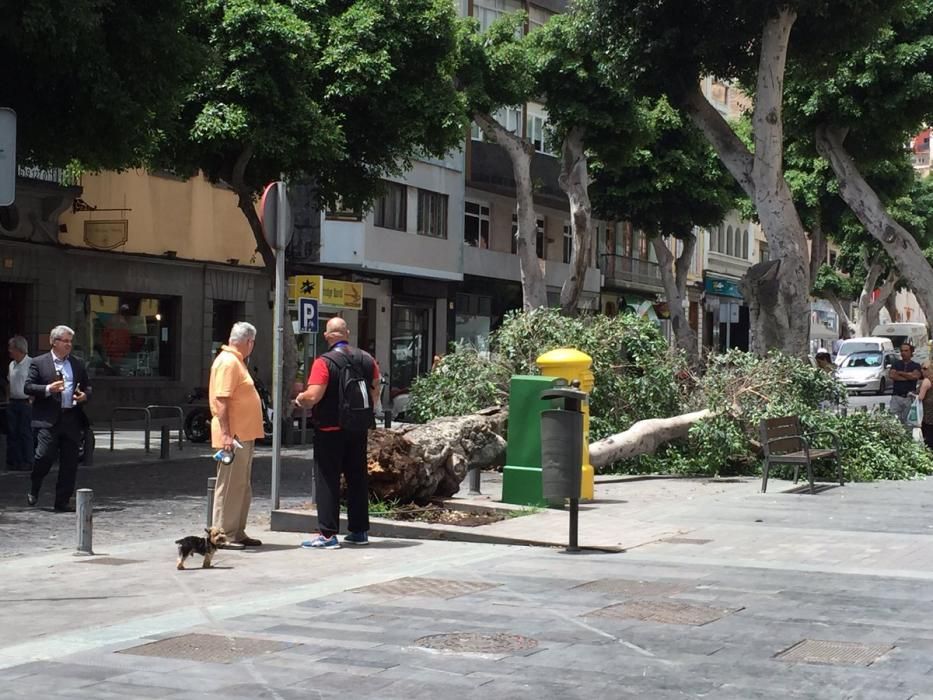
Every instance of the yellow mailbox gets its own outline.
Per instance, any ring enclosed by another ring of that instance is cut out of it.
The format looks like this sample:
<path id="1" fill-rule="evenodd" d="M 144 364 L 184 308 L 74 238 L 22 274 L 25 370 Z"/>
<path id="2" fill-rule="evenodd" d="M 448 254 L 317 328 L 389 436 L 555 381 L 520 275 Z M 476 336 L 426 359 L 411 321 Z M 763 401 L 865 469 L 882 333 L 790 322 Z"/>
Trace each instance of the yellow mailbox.
<path id="1" fill-rule="evenodd" d="M 543 376 L 562 378 L 569 383 L 577 379 L 580 383 L 580 389 L 588 394 L 593 390 L 594 380 L 591 370 L 592 362 L 591 357 L 577 350 L 570 348 L 561 348 L 544 353 L 535 360 Z M 582 407 L 583 417 L 583 445 L 581 487 L 581 499 L 593 500 L 594 496 L 594 470 L 589 458 L 589 425 L 590 421 L 588 401 L 584 401 Z"/>

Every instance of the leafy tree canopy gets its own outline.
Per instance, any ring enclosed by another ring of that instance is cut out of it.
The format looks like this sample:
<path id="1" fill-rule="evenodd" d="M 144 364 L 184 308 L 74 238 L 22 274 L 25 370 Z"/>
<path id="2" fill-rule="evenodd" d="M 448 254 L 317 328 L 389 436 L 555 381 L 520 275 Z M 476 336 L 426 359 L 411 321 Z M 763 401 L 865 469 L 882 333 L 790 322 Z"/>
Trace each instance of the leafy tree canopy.
<path id="1" fill-rule="evenodd" d="M 90 169 L 119 169 L 143 163 L 149 157 L 162 129 L 175 117 L 184 91 L 201 64 L 201 51 L 186 31 L 187 0 L 120 0 L 0 0 L 0 66 L 4 66 L 0 105 L 17 111 L 18 161 L 42 165 L 63 165 L 75 159 Z"/>
<path id="2" fill-rule="evenodd" d="M 195 0 L 195 34 L 209 50 L 210 60 L 185 104 L 182 121 L 163 157 L 183 167 L 204 169 L 211 178 L 230 181 L 239 192 L 245 188 L 255 193 L 267 182 L 281 176 L 312 179 L 322 201 L 332 202 L 341 197 L 349 206 L 361 206 L 378 191 L 378 179 L 407 170 L 416 155 L 441 157 L 462 140 L 465 126 L 464 100 L 453 85 L 458 59 L 459 20 L 449 0 L 407 0 L 390 3 L 374 0 L 323 2 L 316 0 Z"/>
<path id="3" fill-rule="evenodd" d="M 591 189 L 595 207 L 601 217 L 630 221 L 635 227 L 655 235 L 672 235 L 679 237 L 689 234 L 694 226 L 711 226 L 719 223 L 741 195 L 735 181 L 725 170 L 707 140 L 663 98 L 652 104 L 643 99 L 639 113 L 648 137 L 647 142 L 638 148 L 627 161 L 608 161 L 598 157 L 593 163 L 595 179 Z"/>

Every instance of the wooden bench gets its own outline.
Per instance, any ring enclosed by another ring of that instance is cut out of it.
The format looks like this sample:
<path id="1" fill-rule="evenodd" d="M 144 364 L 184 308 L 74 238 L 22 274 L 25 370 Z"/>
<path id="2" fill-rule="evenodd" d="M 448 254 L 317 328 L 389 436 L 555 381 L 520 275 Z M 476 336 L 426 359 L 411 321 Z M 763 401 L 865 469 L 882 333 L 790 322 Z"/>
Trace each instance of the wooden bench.
<path id="1" fill-rule="evenodd" d="M 764 454 L 763 474 L 761 493 L 766 492 L 769 470 L 773 464 L 794 464 L 794 484 L 798 482 L 800 466 L 805 464 L 811 493 L 815 493 L 812 462 L 819 459 L 835 459 L 837 475 L 840 485 L 845 486 L 840 457 L 841 453 L 838 441 L 833 433 L 826 431 L 819 431 L 804 435 L 802 431 L 799 418 L 795 416 L 762 419 L 759 426 L 761 443 Z M 831 435 L 834 449 L 811 448 L 812 437 L 820 434 Z"/>

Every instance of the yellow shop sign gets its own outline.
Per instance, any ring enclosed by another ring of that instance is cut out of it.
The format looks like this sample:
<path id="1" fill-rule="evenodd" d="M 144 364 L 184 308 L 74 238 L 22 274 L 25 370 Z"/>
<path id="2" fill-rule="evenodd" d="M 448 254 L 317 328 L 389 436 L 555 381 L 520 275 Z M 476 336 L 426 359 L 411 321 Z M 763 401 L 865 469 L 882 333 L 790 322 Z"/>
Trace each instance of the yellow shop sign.
<path id="1" fill-rule="evenodd" d="M 292 276 L 289 280 L 289 298 L 294 299 L 302 297 L 315 299 L 323 305 L 337 308 L 362 309 L 363 295 L 362 283 L 326 279 L 319 275 Z"/>

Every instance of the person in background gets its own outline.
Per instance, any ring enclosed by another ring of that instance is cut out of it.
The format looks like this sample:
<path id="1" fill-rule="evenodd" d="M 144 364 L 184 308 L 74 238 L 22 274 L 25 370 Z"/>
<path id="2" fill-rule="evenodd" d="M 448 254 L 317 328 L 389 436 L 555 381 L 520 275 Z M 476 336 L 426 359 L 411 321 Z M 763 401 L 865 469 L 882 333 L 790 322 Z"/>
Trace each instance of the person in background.
<path id="1" fill-rule="evenodd" d="M 923 413 L 923 417 L 921 423 L 921 431 L 924 442 L 928 449 L 933 450 L 933 363 L 928 359 L 922 366 L 923 379 L 920 386 L 918 397 L 922 405 Z"/>
<path id="2" fill-rule="evenodd" d="M 913 395 L 916 391 L 918 382 L 922 377 L 921 366 L 912 360 L 913 354 L 913 346 L 908 343 L 903 343 L 900 348 L 901 358 L 893 363 L 889 376 L 893 383 L 893 394 L 890 404 L 890 412 L 895 415 L 905 428 L 912 431 L 912 429 L 908 424 L 910 410 L 913 402 Z"/>
<path id="3" fill-rule="evenodd" d="M 830 354 L 828 350 L 824 348 L 820 348 L 816 353 L 815 357 L 817 368 L 825 372 L 830 373 L 834 372 L 835 368 L 834 364 L 832 362 Z"/>
<path id="4" fill-rule="evenodd" d="M 257 331 L 253 325 L 245 322 L 233 324 L 228 342 L 215 357 L 210 373 L 209 400 L 212 417 L 211 428 L 212 446 L 233 454 L 233 460 L 228 464 L 218 460 L 212 520 L 213 526 L 223 528 L 229 542 L 221 548 L 242 550 L 246 547 L 257 547 L 263 545 L 260 540 L 247 536 L 245 531 L 252 497 L 251 472 L 254 455 L 255 440 L 264 437 L 261 402 L 246 363 L 253 350 Z M 238 441 L 242 447 L 234 449 L 234 440 Z"/>
<path id="5" fill-rule="evenodd" d="M 34 456 L 34 440 L 31 425 L 31 400 L 25 392 L 25 386 L 32 360 L 28 355 L 28 344 L 24 337 L 17 335 L 8 340 L 8 350 L 11 360 L 8 373 L 9 387 L 9 404 L 6 412 L 7 422 L 7 436 L 6 465 L 8 470 L 31 470 Z"/>
<path id="6" fill-rule="evenodd" d="M 75 491 L 81 435 L 89 424 L 81 406 L 90 398 L 92 391 L 84 363 L 72 354 L 74 331 L 67 326 L 58 325 L 50 333 L 51 352 L 32 358 L 24 392 L 34 399 L 32 407 L 32 425 L 36 430 L 36 445 L 31 480 L 31 489 L 27 495 L 27 503 L 33 507 L 37 504 L 42 484 L 56 458 L 60 461 L 53 509 L 58 512 L 75 512 L 71 500 Z"/>

